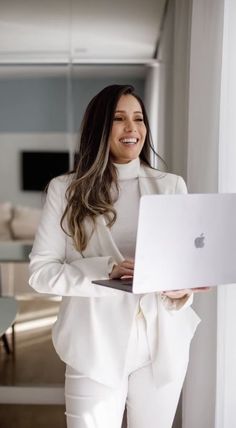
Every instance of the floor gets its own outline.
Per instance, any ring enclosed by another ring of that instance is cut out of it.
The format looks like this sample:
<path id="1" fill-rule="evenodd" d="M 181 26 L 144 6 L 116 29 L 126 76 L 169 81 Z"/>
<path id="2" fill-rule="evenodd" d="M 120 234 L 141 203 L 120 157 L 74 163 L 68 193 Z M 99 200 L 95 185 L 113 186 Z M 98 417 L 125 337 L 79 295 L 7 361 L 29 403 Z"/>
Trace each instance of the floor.
<path id="1" fill-rule="evenodd" d="M 15 357 L 6 355 L 2 342 L 0 345 L 0 384 L 6 386 L 34 386 L 51 385 L 56 386 L 63 385 L 65 368 L 64 364 L 58 357 L 53 348 L 51 338 L 51 327 L 57 313 L 60 302 L 46 298 L 27 298 L 18 300 L 19 306 L 19 313 L 16 320 L 15 329 Z M 64 405 L 12 405 L 0 404 L 0 428 L 66 428 L 65 413 Z M 11 334 L 8 334 L 9 343 L 11 344 Z"/>
<path id="2" fill-rule="evenodd" d="M 17 318 L 15 327 L 16 333 L 16 352 L 15 357 L 7 356 L 3 348 L 2 343 L 0 343 L 0 385 L 11 386 L 28 385 L 33 386 L 52 385 L 56 386 L 63 385 L 65 367 L 63 362 L 59 358 L 55 352 L 51 340 L 51 328 L 58 310 L 59 302 L 54 300 L 34 298 L 32 299 L 19 300 L 19 314 Z M 63 405 L 52 405 L 48 406 L 42 405 L 12 405 L 0 404 L 0 428 L 66 428 L 66 425 Z M 181 412 L 178 410 L 173 428 L 181 428 Z M 124 421 L 122 428 L 127 427 Z"/>
<path id="3" fill-rule="evenodd" d="M 66 428 L 66 419 L 64 413 L 64 406 L 57 406 L 53 405 L 47 406 L 43 405 L 0 405 L 0 428 Z M 181 423 L 177 416 L 175 420 L 172 428 L 181 428 Z M 124 417 L 123 423 L 121 428 L 127 428 L 126 421 Z"/>
<path id="4" fill-rule="evenodd" d="M 66 428 L 66 422 L 64 412 L 64 406 L 56 406 L 52 405 L 48 406 L 36 405 L 32 405 L 28 406 L 24 405 L 0 405 L 0 428 Z"/>
<path id="5" fill-rule="evenodd" d="M 19 300 L 19 314 L 16 320 L 15 329 L 15 358 L 6 355 L 1 344 L 0 355 L 0 384 L 16 386 L 23 385 L 63 385 L 64 381 L 64 364 L 58 357 L 54 350 L 51 339 L 51 327 L 57 313 L 59 304 L 57 301 L 36 298 L 32 300 Z M 11 338 L 9 335 L 9 343 Z"/>

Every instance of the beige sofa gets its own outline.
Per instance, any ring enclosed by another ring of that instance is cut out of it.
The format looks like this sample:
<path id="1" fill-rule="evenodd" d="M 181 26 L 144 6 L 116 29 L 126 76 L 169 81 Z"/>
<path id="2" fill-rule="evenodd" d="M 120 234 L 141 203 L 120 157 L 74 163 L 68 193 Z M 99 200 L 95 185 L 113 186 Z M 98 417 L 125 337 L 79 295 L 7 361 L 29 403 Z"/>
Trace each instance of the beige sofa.
<path id="1" fill-rule="evenodd" d="M 0 203 L 0 242 L 15 242 L 32 243 L 36 232 L 41 214 L 41 210 L 40 209 L 19 205 L 14 205 L 10 202 Z M 28 263 L 5 263 L 1 265 L 1 281 L 2 295 L 15 295 L 15 296 L 35 293 L 28 284 L 29 273 L 28 268 Z"/>

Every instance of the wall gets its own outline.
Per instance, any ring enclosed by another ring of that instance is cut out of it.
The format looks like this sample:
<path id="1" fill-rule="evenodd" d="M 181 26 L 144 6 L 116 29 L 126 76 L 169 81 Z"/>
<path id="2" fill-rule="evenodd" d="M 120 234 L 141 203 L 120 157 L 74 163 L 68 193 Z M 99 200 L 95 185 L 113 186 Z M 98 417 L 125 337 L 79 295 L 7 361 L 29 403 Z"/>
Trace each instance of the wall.
<path id="1" fill-rule="evenodd" d="M 86 106 L 90 99 L 100 90 L 107 85 L 117 83 L 123 84 L 130 83 L 134 85 L 140 95 L 144 95 L 144 78 L 137 78 L 128 76 L 106 78 L 87 78 L 73 79 L 72 90 L 74 105 L 72 109 L 74 116 L 72 120 L 73 130 L 68 122 L 68 99 L 67 95 L 68 83 L 67 79 L 62 77 L 48 78 L 23 78 L 0 79 L 0 147 L 1 151 L 0 162 L 0 201 L 10 200 L 18 204 L 26 204 L 31 206 L 40 207 L 42 203 L 41 193 L 22 191 L 20 187 L 20 151 L 25 149 L 30 150 L 68 150 L 70 139 L 69 131 L 77 132 Z"/>
<path id="2" fill-rule="evenodd" d="M 187 179 L 189 191 L 195 193 L 218 192 L 219 157 L 219 132 L 221 87 L 222 50 L 224 15 L 224 2 L 220 0 L 192 0 L 192 7 L 189 74 L 188 123 L 188 130 Z M 195 296 L 194 308 L 203 320 L 199 326 L 192 345 L 190 363 L 184 390 L 183 407 L 183 428 L 214 428 L 216 421 L 215 415 L 217 390 L 217 378 L 218 374 L 217 365 L 217 331 L 219 327 L 217 317 L 217 289 L 206 294 Z M 226 428 L 223 424 L 220 428 Z"/>
<path id="3" fill-rule="evenodd" d="M 156 79 L 158 79 L 158 92 L 150 91 L 149 92 L 158 99 L 156 112 L 157 140 L 157 149 L 158 153 L 165 161 L 169 170 L 172 170 L 171 160 L 172 132 L 173 110 L 173 48 L 174 26 L 174 6 L 175 2 L 169 2 L 166 17 L 157 54 L 157 58 L 159 62 L 159 66 L 155 73 Z M 163 168 L 163 165 L 159 166 Z"/>
<path id="4" fill-rule="evenodd" d="M 171 79 L 172 79 L 172 112 L 172 128 L 171 151 L 171 170 L 176 173 L 182 175 L 187 182 L 188 144 L 188 108 L 189 80 L 190 45 L 191 41 L 191 1 L 187 0 L 176 0 L 174 4 L 173 41 L 172 63 L 173 63 Z"/>
<path id="5" fill-rule="evenodd" d="M 158 112 L 158 146 L 170 166 L 170 170 L 181 174 L 186 180 L 190 192 L 236 192 L 236 123 L 235 119 L 236 103 L 236 85 L 235 81 L 236 69 L 235 52 L 236 30 L 235 24 L 236 16 L 236 3 L 232 0 L 181 0 L 172 2 L 166 24 L 160 57 L 162 69 L 161 84 L 165 94 L 164 104 L 160 105 L 162 119 L 160 123 L 160 110 Z M 195 296 L 193 307 L 202 319 L 201 323 L 192 342 L 189 367 L 183 393 L 183 428 L 233 428 L 236 420 L 236 337 L 235 333 L 236 317 L 235 307 L 236 295 L 236 286 L 219 287 L 209 293 Z"/>
<path id="6" fill-rule="evenodd" d="M 219 192 L 236 192 L 236 123 L 235 119 L 236 105 L 236 58 L 235 54 L 236 32 L 236 4 L 234 0 L 225 0 L 224 5 L 224 26 L 223 49 L 223 60 L 221 88 L 220 129 L 219 152 Z M 236 321 L 236 313 L 235 309 L 236 295 L 236 289 L 235 284 L 224 287 L 220 287 L 218 291 L 217 321 L 218 325 L 217 340 L 217 384 L 216 407 L 216 428 L 230 428 L 235 426 L 236 416 L 236 335 L 235 331 Z"/>
<path id="7" fill-rule="evenodd" d="M 188 134 L 187 130 L 188 108 L 188 85 L 189 63 L 190 25 L 191 2 L 188 0 L 169 1 L 168 9 L 162 35 L 157 58 L 159 62 L 155 75 L 158 80 L 158 85 L 152 85 L 156 92 L 149 89 L 149 93 L 158 98 L 156 105 L 157 145 L 158 152 L 166 161 L 169 171 L 176 173 L 187 179 L 187 146 Z M 152 70 L 151 76 L 155 73 Z"/>

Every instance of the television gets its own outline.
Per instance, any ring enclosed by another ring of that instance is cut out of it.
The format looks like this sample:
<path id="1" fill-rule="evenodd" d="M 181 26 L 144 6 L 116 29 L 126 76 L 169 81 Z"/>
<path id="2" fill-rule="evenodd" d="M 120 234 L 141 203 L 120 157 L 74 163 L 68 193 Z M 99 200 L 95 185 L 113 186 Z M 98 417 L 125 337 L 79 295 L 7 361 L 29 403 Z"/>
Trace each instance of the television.
<path id="1" fill-rule="evenodd" d="M 63 174 L 69 171 L 69 152 L 65 151 L 21 151 L 21 189 L 27 191 L 43 191 L 51 179 L 55 177 Z"/>

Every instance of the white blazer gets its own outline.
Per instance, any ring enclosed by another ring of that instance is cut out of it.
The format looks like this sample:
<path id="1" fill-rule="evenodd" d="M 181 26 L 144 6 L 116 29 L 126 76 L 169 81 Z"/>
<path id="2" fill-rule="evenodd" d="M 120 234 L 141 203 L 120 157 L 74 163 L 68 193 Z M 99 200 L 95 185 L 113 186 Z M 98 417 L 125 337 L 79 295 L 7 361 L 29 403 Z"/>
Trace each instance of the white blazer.
<path id="1" fill-rule="evenodd" d="M 51 180 L 40 223 L 30 257 L 30 285 L 39 292 L 63 296 L 57 320 L 53 328 L 53 342 L 56 350 L 62 360 L 83 374 L 99 382 L 112 386 L 117 386 L 121 380 L 124 372 L 128 343 L 132 324 L 141 306 L 147 325 L 147 332 L 155 381 L 157 386 L 173 381 L 180 376 L 184 376 L 187 368 L 190 343 L 196 328 L 200 320 L 191 307 L 192 297 L 183 303 L 164 299 L 157 293 L 138 295 L 92 284 L 91 280 L 99 278 L 107 278 L 113 263 L 120 263 L 124 258 L 117 247 L 107 226 L 104 216 L 99 216 L 96 223 L 96 228 L 83 254 L 75 250 L 71 238 L 64 233 L 60 226 L 60 220 L 65 208 L 65 192 L 71 176 L 62 176 Z M 140 165 L 138 172 L 140 194 L 182 193 L 186 192 L 186 186 L 182 178 L 172 174 L 163 173 Z M 87 220 L 86 226 L 89 233 L 91 225 Z"/>

